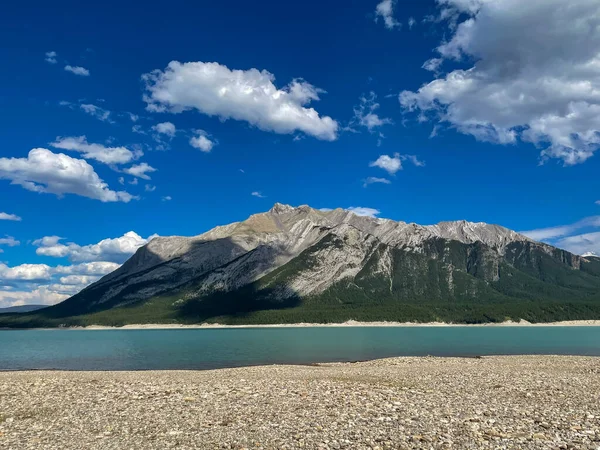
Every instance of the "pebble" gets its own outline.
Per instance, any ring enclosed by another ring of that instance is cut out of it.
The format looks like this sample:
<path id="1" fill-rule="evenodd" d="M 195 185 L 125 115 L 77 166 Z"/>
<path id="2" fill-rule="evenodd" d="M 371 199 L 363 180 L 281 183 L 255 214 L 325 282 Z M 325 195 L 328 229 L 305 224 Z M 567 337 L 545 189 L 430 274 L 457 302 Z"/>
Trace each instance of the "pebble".
<path id="1" fill-rule="evenodd" d="M 372 450 L 436 448 L 600 449 L 600 366 L 598 358 L 556 356 L 510 356 L 482 358 L 394 358 L 350 364 L 337 363 L 308 366 L 272 366 L 202 371 L 90 372 L 0 372 L 0 450 L 114 449 L 153 450 L 170 448 L 193 449 L 343 449 Z"/>

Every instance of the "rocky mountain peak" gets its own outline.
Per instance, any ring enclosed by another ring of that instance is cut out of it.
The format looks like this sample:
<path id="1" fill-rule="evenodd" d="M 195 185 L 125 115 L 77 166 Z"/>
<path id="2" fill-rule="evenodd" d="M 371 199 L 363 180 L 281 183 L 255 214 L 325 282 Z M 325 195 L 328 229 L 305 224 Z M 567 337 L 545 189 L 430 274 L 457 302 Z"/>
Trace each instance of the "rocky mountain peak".
<path id="1" fill-rule="evenodd" d="M 278 202 L 274 204 L 274 205 L 268 212 L 272 214 L 283 214 L 291 212 L 297 209 L 292 206 L 284 204 Z"/>

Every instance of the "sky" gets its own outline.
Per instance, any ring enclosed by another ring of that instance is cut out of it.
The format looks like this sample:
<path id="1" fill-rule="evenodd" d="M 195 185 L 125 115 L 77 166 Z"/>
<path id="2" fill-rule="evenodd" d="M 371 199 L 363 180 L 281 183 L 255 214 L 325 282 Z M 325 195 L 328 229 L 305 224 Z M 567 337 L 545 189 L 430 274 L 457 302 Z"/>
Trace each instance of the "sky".
<path id="1" fill-rule="evenodd" d="M 576 253 L 600 252 L 600 162 L 596 153 L 600 145 L 600 4 L 595 0 L 533 0 L 307 1 L 297 4 L 270 1 L 190 2 L 59 2 L 14 2 L 4 6 L 0 21 L 0 56 L 5 68 L 0 74 L 0 306 L 58 303 L 117 267 L 154 236 L 194 235 L 268 209 L 276 202 L 320 208 L 348 208 L 357 213 L 422 224 L 461 219 L 499 224 Z"/>

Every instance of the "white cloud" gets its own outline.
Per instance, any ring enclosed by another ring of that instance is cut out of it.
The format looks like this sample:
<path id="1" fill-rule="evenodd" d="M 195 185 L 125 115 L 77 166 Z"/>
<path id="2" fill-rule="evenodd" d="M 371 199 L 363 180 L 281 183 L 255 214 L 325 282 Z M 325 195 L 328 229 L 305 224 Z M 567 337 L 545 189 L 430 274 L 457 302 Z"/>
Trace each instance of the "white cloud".
<path id="1" fill-rule="evenodd" d="M 4 264 L 0 263 L 0 282 L 4 281 L 25 280 L 43 280 L 50 279 L 51 275 L 51 270 L 50 266 L 43 264 L 24 264 L 11 268 Z"/>
<path id="2" fill-rule="evenodd" d="M 382 169 L 387 171 L 391 175 L 395 174 L 397 171 L 402 170 L 402 164 L 399 153 L 395 153 L 393 157 L 386 155 L 380 155 L 378 159 L 374 161 L 369 164 L 370 167 L 378 167 Z"/>
<path id="3" fill-rule="evenodd" d="M 440 67 L 443 63 L 443 59 L 441 58 L 432 58 L 430 59 L 425 61 L 421 68 L 425 69 L 425 70 L 437 73 L 439 71 Z"/>
<path id="4" fill-rule="evenodd" d="M 105 147 L 104 145 L 87 142 L 86 136 L 80 136 L 78 137 L 57 137 L 55 142 L 50 143 L 51 147 L 67 150 L 80 152 L 85 159 L 91 159 L 96 160 L 105 164 L 125 164 L 137 159 L 144 154 L 141 150 L 132 151 L 124 147 Z"/>
<path id="5" fill-rule="evenodd" d="M 136 165 L 130 167 L 123 170 L 123 172 L 133 176 L 147 180 L 149 180 L 152 178 L 146 173 L 152 173 L 158 170 L 148 165 L 147 163 L 143 162 L 143 163 Z"/>
<path id="6" fill-rule="evenodd" d="M 381 183 L 382 184 L 391 184 L 391 181 L 385 178 L 369 177 L 364 180 L 363 187 L 367 188 L 366 187 L 371 184 Z"/>
<path id="7" fill-rule="evenodd" d="M 583 219 L 572 224 L 526 231 L 521 233 L 535 240 L 542 241 L 567 250 L 573 253 L 581 255 L 592 252 L 600 255 L 600 216 L 592 216 Z"/>
<path id="8" fill-rule="evenodd" d="M 110 118 L 111 112 L 107 110 L 92 104 L 81 104 L 79 108 L 86 113 L 102 121 L 106 121 L 111 123 L 115 123 Z"/>
<path id="9" fill-rule="evenodd" d="M 17 306 L 27 304 L 45 304 L 49 305 L 57 303 L 77 293 L 90 284 L 96 281 L 101 277 L 117 269 L 121 264 L 102 261 L 77 264 L 68 266 L 59 266 L 53 267 L 43 264 L 24 264 L 14 267 L 9 267 L 0 263 L 0 307 Z"/>
<path id="10" fill-rule="evenodd" d="M 78 66 L 65 65 L 64 70 L 80 76 L 89 76 L 90 74 L 89 70 L 85 68 Z"/>
<path id="11" fill-rule="evenodd" d="M 21 217 L 14 214 L 4 213 L 6 212 L 0 212 L 0 220 L 15 221 L 21 221 L 22 219 Z"/>
<path id="12" fill-rule="evenodd" d="M 20 241 L 16 240 L 14 237 L 10 236 L 5 236 L 4 238 L 0 238 L 0 245 L 6 245 L 10 247 L 12 247 L 20 245 Z"/>
<path id="13" fill-rule="evenodd" d="M 394 10 L 397 0 L 383 0 L 376 6 L 375 15 L 375 21 L 377 22 L 379 18 L 383 19 L 384 24 L 387 29 L 391 30 L 396 27 L 400 27 L 401 25 L 393 16 Z"/>
<path id="14" fill-rule="evenodd" d="M 290 134 L 298 130 L 323 140 L 335 140 L 338 127 L 337 122 L 328 116 L 321 117 L 315 109 L 306 107 L 311 101 L 319 100 L 319 95 L 323 91 L 300 79 L 296 79 L 282 89 L 278 89 L 274 84 L 275 76 L 267 71 L 254 69 L 244 70 L 231 70 L 226 66 L 215 63 L 194 62 L 182 63 L 173 60 L 164 71 L 156 70 L 143 76 L 147 91 L 144 97 L 149 111 L 179 113 L 186 110 L 195 109 L 210 116 L 216 116 L 224 120 L 231 119 L 247 122 L 262 130 L 283 134 Z"/>
<path id="15" fill-rule="evenodd" d="M 258 191 L 255 191 L 251 193 L 251 195 L 259 198 L 265 198 L 267 197 L 262 194 L 262 193 Z"/>
<path id="16" fill-rule="evenodd" d="M 418 167 L 425 167 L 425 162 L 418 159 L 419 158 L 415 155 L 400 155 L 401 160 L 404 161 L 408 161 L 412 163 L 414 165 Z"/>
<path id="17" fill-rule="evenodd" d="M 119 177 L 118 180 L 119 184 L 123 185 L 125 184 L 125 180 L 124 177 Z"/>
<path id="18" fill-rule="evenodd" d="M 570 235 L 580 230 L 591 227 L 600 227 L 600 216 L 591 216 L 593 217 L 588 217 L 572 224 L 561 226 L 551 227 L 527 231 L 521 233 L 535 240 L 546 240 Z"/>
<path id="19" fill-rule="evenodd" d="M 145 184 L 144 189 L 147 192 L 152 192 L 156 190 L 156 186 L 151 185 L 149 184 Z"/>
<path id="20" fill-rule="evenodd" d="M 381 118 L 375 111 L 381 106 L 376 101 L 377 97 L 374 92 L 371 92 L 367 95 L 361 96 L 359 105 L 354 108 L 354 117 L 348 126 L 351 131 L 352 127 L 358 125 L 367 128 L 369 132 L 375 132 L 376 129 L 385 125 L 394 124 L 392 120 L 388 118 Z"/>
<path id="21" fill-rule="evenodd" d="M 32 244 L 36 246 L 52 246 L 57 244 L 60 240 L 65 239 L 61 237 L 56 235 L 52 236 L 47 236 L 33 241 Z"/>
<path id="22" fill-rule="evenodd" d="M 409 29 L 411 29 L 416 25 L 416 21 L 413 17 L 409 17 L 408 22 Z"/>
<path id="23" fill-rule="evenodd" d="M 175 136 L 176 132 L 176 128 L 174 124 L 170 122 L 164 122 L 156 124 L 152 128 L 153 130 L 161 134 L 164 134 L 170 137 L 171 137 Z"/>
<path id="24" fill-rule="evenodd" d="M 587 253 L 600 254 L 600 232 L 594 232 L 571 236 L 560 239 L 553 244 L 561 248 L 563 248 L 573 253 L 581 255 Z"/>
<path id="25" fill-rule="evenodd" d="M 170 196 L 163 196 L 162 199 L 162 201 L 171 201 L 172 199 L 172 197 Z"/>
<path id="26" fill-rule="evenodd" d="M 8 179 L 14 184 L 19 185 L 28 190 L 40 193 L 49 193 L 61 196 L 68 193 L 99 200 L 103 202 L 128 202 L 135 198 L 130 194 L 124 191 L 111 191 L 108 186 L 85 160 L 76 159 L 64 154 L 56 154 L 46 149 L 37 148 L 30 151 L 27 158 L 0 158 L 0 179 Z"/>
<path id="27" fill-rule="evenodd" d="M 99 278 L 85 275 L 68 275 L 60 278 L 59 280 L 61 284 L 70 286 L 75 285 L 88 285 L 96 281 Z"/>
<path id="28" fill-rule="evenodd" d="M 51 64 L 56 64 L 57 62 L 57 58 L 56 60 L 57 54 L 55 51 L 50 51 L 45 53 L 45 61 Z"/>
<path id="29" fill-rule="evenodd" d="M 424 167 L 425 163 L 418 159 L 417 155 L 403 155 L 396 153 L 392 156 L 384 155 L 380 155 L 378 159 L 370 163 L 368 167 L 378 167 L 387 171 L 390 175 L 394 175 L 398 171 L 403 169 L 402 161 L 408 161 L 418 167 Z"/>
<path id="30" fill-rule="evenodd" d="M 455 128 L 460 132 L 473 135 L 476 139 L 504 144 L 522 141 L 530 142 L 541 148 L 542 159 L 559 158 L 567 165 L 585 162 L 600 146 L 600 127 L 597 118 L 600 114 L 600 26 L 600 3 L 595 0 L 528 0 L 437 0 L 441 8 L 440 18 L 449 24 L 451 37 L 436 48 L 441 59 L 467 64 L 467 69 L 457 69 L 423 86 L 417 92 L 403 91 L 399 98 L 403 107 Z M 437 61 L 432 67 L 439 68 Z"/>
<path id="31" fill-rule="evenodd" d="M 136 122 L 139 120 L 140 116 L 133 113 L 129 112 L 125 113 L 127 114 L 132 122 Z"/>
<path id="32" fill-rule="evenodd" d="M 70 296 L 50 290 L 47 286 L 41 286 L 31 291 L 10 291 L 0 290 L 0 307 L 20 306 L 33 304 L 52 305 L 64 300 Z"/>
<path id="33" fill-rule="evenodd" d="M 39 239 L 32 243 L 37 246 L 36 254 L 45 256 L 56 257 L 66 257 L 73 262 L 94 261 L 121 263 L 134 254 L 137 249 L 150 241 L 156 235 L 152 235 L 146 239 L 131 231 L 126 233 L 122 237 L 105 239 L 95 244 L 84 245 L 82 246 L 71 242 L 64 244 L 60 243 L 56 236 Z"/>
<path id="34" fill-rule="evenodd" d="M 81 263 L 67 266 L 57 266 L 52 270 L 53 274 L 70 274 L 94 276 L 103 276 L 119 268 L 121 264 L 108 261 L 96 261 L 92 262 Z"/>
<path id="35" fill-rule="evenodd" d="M 189 142 L 192 147 L 199 149 L 204 152 L 210 152 L 215 145 L 216 141 L 212 141 L 207 137 L 207 133 L 202 130 L 195 130 L 196 136 L 191 137 Z"/>
<path id="36" fill-rule="evenodd" d="M 142 129 L 141 125 L 133 125 L 131 131 L 138 134 L 148 134 Z"/>
<path id="37" fill-rule="evenodd" d="M 379 210 L 373 208 L 363 207 L 348 207 L 347 210 L 359 216 L 363 216 L 370 217 L 374 218 L 381 213 Z"/>

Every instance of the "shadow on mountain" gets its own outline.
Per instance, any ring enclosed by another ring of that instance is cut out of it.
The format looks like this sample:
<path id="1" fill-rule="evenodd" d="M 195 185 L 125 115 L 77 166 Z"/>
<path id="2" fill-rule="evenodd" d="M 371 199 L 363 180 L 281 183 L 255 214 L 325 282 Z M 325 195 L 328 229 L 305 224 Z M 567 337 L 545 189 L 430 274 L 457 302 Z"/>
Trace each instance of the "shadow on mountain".
<path id="1" fill-rule="evenodd" d="M 300 302 L 300 297 L 288 291 L 282 300 L 276 294 L 275 289 L 261 289 L 255 282 L 231 292 L 221 292 L 195 297 L 191 294 L 199 288 L 208 274 L 226 270 L 232 264 L 243 264 L 255 253 L 259 252 L 261 262 L 267 265 L 272 264 L 277 256 L 282 254 L 279 248 L 262 245 L 248 252 L 230 237 L 221 239 L 193 242 L 188 250 L 179 257 L 165 260 L 148 247 L 141 248 L 120 268 L 104 277 L 79 293 L 58 304 L 37 312 L 39 318 L 54 319 L 73 318 L 110 310 L 129 323 L 136 323 L 136 309 L 146 304 L 162 302 L 164 308 L 169 310 L 172 318 L 179 321 L 198 322 L 225 315 L 240 316 L 264 309 L 279 309 L 297 306 Z M 191 298 L 184 301 L 176 301 L 183 298 Z"/>
<path id="2" fill-rule="evenodd" d="M 256 283 L 252 284 L 231 292 L 218 292 L 202 297 L 189 300 L 182 304 L 177 314 L 177 318 L 184 322 L 203 322 L 218 317 L 226 316 L 235 317 L 245 317 L 254 312 L 265 310 L 287 309 L 299 306 L 301 302 L 300 296 L 296 294 L 289 294 L 283 299 L 278 296 L 279 289 L 259 288 Z"/>

